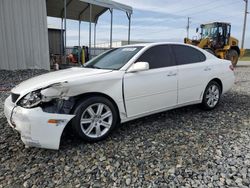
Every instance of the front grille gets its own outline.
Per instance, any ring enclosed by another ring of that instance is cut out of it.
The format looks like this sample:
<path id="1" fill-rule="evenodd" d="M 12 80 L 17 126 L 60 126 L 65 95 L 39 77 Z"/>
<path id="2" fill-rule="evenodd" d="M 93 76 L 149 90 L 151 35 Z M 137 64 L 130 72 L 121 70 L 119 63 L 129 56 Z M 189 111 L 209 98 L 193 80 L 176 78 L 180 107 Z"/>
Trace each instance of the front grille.
<path id="1" fill-rule="evenodd" d="M 19 97 L 20 95 L 19 94 L 11 93 L 11 98 L 13 103 L 15 103 Z"/>

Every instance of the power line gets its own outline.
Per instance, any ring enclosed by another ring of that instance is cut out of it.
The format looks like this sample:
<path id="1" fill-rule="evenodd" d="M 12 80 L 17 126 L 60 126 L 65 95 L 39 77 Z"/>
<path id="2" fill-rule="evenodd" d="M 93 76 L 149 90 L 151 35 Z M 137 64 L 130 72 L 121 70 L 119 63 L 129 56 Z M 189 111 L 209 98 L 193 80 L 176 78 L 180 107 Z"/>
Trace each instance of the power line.
<path id="1" fill-rule="evenodd" d="M 235 3 L 228 4 L 224 6 L 222 7 L 217 7 L 221 5 L 218 5 L 205 10 L 206 11 L 217 9 L 221 8 L 225 8 L 223 7 L 228 6 L 231 5 L 229 6 L 236 4 L 238 4 L 238 2 L 233 2 Z M 196 12 L 192 14 L 188 14 L 191 15 L 196 15 L 202 13 L 204 13 L 204 10 L 202 10 L 197 12 Z M 225 4 L 225 3 L 224 2 L 224 4 Z"/>
<path id="2" fill-rule="evenodd" d="M 170 15 L 174 15 L 179 17 L 183 17 L 183 18 L 191 15 L 195 15 L 197 13 L 186 15 L 176 15 L 176 14 L 185 12 L 185 11 L 199 8 L 200 7 L 204 6 L 209 7 L 207 6 L 215 3 L 215 2 L 209 2 L 211 3 L 207 3 L 199 4 L 199 5 L 184 9 L 176 11 L 177 12 L 170 13 Z M 159 23 L 166 23 L 166 20 L 161 20 L 163 21 L 158 21 L 157 23 L 149 24 L 152 25 L 150 26 L 159 25 Z M 212 7 L 212 9 L 219 7 L 222 7 L 220 6 L 226 4 L 224 3 L 222 4 L 217 4 L 217 6 L 216 7 Z M 208 10 L 205 9 L 206 10 L 202 9 L 204 10 L 197 12 L 200 13 Z M 216 2 L 222 1 L 223 0 L 217 0 Z M 232 0 L 230 1 L 234 1 L 236 0 Z M 227 4 L 230 5 L 232 4 Z M 207 9 L 209 10 L 211 9 Z"/>
<path id="3" fill-rule="evenodd" d="M 201 11 L 191 14 L 189 15 L 194 15 L 202 13 L 205 11 L 207 11 L 217 8 L 217 9 L 227 7 L 225 6 L 230 6 L 235 4 L 239 2 L 235 2 L 235 3 L 228 4 L 222 7 L 220 7 L 222 6 L 218 7 L 219 5 L 216 6 L 216 7 L 212 7 L 208 9 Z M 176 28 L 172 28 L 170 29 L 163 30 L 159 31 L 156 31 L 148 33 L 146 33 L 146 35 L 149 34 L 153 34 L 166 32 L 174 30 L 176 30 Z M 156 24 L 154 24 L 149 25 L 152 26 Z"/>
<path id="4" fill-rule="evenodd" d="M 206 6 L 207 8 L 207 6 L 215 3 L 216 2 L 211 2 L 209 3 L 204 3 L 191 7 L 185 9 L 179 10 L 175 12 L 169 14 L 175 15 L 173 14 L 175 14 L 184 12 L 188 10 L 196 9 L 200 7 Z M 224 1 L 222 0 L 217 0 L 216 3 L 220 1 Z"/>

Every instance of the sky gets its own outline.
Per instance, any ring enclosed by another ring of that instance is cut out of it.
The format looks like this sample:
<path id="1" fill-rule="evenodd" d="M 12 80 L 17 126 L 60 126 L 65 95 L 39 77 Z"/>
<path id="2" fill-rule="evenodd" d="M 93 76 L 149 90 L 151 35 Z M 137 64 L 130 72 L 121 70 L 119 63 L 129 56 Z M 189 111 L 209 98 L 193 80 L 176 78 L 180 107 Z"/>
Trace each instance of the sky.
<path id="1" fill-rule="evenodd" d="M 169 41 L 183 42 L 183 38 L 187 36 L 186 26 L 188 17 L 190 17 L 190 38 L 196 36 L 195 30 L 201 23 L 205 23 L 217 21 L 227 22 L 231 23 L 232 27 L 231 35 L 237 38 L 241 42 L 242 35 L 245 4 L 243 0 L 175 0 L 177 1 L 169 0 L 113 0 L 133 7 L 133 11 L 131 27 L 131 40 L 134 41 L 150 42 Z M 128 32 L 128 20 L 126 15 L 123 11 L 114 10 L 113 29 L 113 41 L 127 40 Z M 97 26 L 97 44 L 105 43 L 109 42 L 110 30 L 110 13 L 108 11 L 99 18 Z M 67 46 L 73 46 L 78 45 L 78 21 L 67 20 Z M 88 36 L 89 36 L 88 23 L 81 23 L 81 45 L 88 45 L 89 41 Z M 245 43 L 245 48 L 250 48 L 250 15 L 248 16 Z M 53 27 L 60 28 L 61 23 L 60 19 L 48 17 L 48 26 Z"/>

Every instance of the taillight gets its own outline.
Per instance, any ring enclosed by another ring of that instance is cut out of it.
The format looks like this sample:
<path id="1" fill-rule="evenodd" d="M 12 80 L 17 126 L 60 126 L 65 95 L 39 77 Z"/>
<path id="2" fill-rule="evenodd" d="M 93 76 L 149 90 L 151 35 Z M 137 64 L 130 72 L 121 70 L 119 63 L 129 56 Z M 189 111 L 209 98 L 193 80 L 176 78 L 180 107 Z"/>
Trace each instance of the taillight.
<path id="1" fill-rule="evenodd" d="M 230 65 L 229 67 L 233 72 L 234 70 L 235 69 L 233 65 Z"/>

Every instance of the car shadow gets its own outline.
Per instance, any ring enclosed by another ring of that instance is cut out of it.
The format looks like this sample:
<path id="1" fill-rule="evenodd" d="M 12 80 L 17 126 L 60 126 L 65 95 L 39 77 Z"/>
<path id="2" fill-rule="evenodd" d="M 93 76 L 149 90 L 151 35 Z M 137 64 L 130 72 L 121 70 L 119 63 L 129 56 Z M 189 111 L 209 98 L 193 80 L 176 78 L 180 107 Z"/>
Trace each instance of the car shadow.
<path id="1" fill-rule="evenodd" d="M 230 134 L 232 130 L 236 131 L 241 129 L 242 122 L 249 117 L 249 107 L 250 95 L 233 92 L 229 92 L 223 96 L 219 105 L 216 109 L 209 111 L 204 111 L 197 105 L 188 106 L 155 114 L 121 124 L 115 128 L 108 138 L 95 144 L 96 145 L 102 145 L 108 144 L 111 142 L 132 142 L 137 139 L 145 140 L 149 139 L 154 140 L 158 140 L 157 136 L 162 134 L 166 136 L 166 137 L 171 136 L 170 140 L 181 139 L 182 133 L 186 134 L 190 133 L 191 136 L 197 136 L 193 133 L 202 134 L 202 139 L 206 140 L 206 135 L 210 135 L 211 132 L 216 132 L 216 135 Z M 73 147 L 85 147 L 86 144 L 90 148 L 92 143 L 86 143 L 72 133 L 72 131 L 65 131 L 65 133 L 62 137 L 61 144 L 61 149 L 66 150 Z"/>

